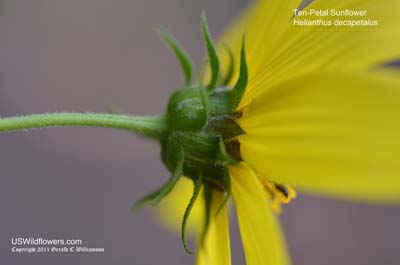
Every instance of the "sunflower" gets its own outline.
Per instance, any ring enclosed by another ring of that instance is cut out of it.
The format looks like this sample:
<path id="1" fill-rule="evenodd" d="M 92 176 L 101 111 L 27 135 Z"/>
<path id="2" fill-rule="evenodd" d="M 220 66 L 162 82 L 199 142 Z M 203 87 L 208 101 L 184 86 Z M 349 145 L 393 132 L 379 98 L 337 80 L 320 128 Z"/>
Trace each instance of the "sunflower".
<path id="1" fill-rule="evenodd" d="M 196 264 L 220 265 L 231 264 L 228 213 L 232 197 L 234 202 L 247 264 L 291 264 L 278 218 L 282 206 L 296 197 L 296 191 L 360 201 L 388 203 L 400 201 L 400 164 L 398 160 L 400 125 L 400 76 L 385 64 L 400 57 L 400 1 L 359 0 L 339 1 L 315 1 L 304 7 L 299 0 L 260 0 L 253 3 L 233 24 L 221 38 L 217 49 L 214 43 L 203 15 L 202 26 L 208 58 L 208 70 L 201 66 L 199 82 L 193 82 L 192 63 L 185 50 L 166 30 L 160 28 L 160 34 L 179 59 L 185 78 L 185 86 L 171 95 L 165 116 L 139 117 L 117 114 L 77 113 L 48 113 L 0 119 L 0 131 L 11 131 L 54 126 L 87 126 L 108 127 L 130 131 L 160 143 L 162 160 L 171 173 L 169 180 L 157 190 L 143 197 L 134 204 L 133 210 L 147 203 L 158 204 L 157 213 L 169 226 L 180 224 L 183 245 L 187 252 L 193 253 L 186 240 L 186 230 L 193 232 L 197 238 Z M 319 21 L 317 28 L 308 22 L 301 23 L 301 14 L 308 14 L 306 20 Z M 365 15 L 356 21 L 347 17 L 351 12 Z M 318 10 L 329 10 L 322 16 Z M 336 12 L 328 12 L 334 7 Z"/>
<path id="2" fill-rule="evenodd" d="M 398 156 L 400 141 L 398 137 L 400 130 L 400 76 L 384 66 L 400 57 L 400 3 L 395 1 L 315 1 L 303 8 L 303 11 L 336 9 L 324 17 L 309 15 L 307 20 L 318 19 L 332 22 L 332 27 L 296 27 L 293 21 L 303 19 L 292 15 L 301 7 L 301 1 L 290 1 L 267 0 L 255 2 L 237 19 L 220 39 L 222 60 L 225 73 L 233 77 L 228 84 L 232 88 L 241 70 L 228 68 L 233 58 L 240 58 L 241 36 L 245 34 L 249 81 L 240 102 L 236 109 L 240 116 L 236 121 L 244 132 L 234 138 L 240 146 L 241 163 L 228 165 L 231 187 L 247 264 L 291 264 L 280 226 L 276 216 L 281 210 L 281 204 L 290 202 L 296 195 L 293 186 L 298 191 L 344 199 L 377 203 L 395 203 L 400 201 L 400 162 Z M 199 242 L 196 264 L 230 264 L 229 230 L 228 217 L 225 207 L 219 214 L 212 216 L 205 239 Z M 185 195 L 190 196 L 192 185 L 183 179 L 158 208 L 158 214 L 170 227 L 174 227 L 176 216 L 182 216 L 185 208 Z M 379 21 L 377 27 L 344 27 L 334 26 L 337 10 L 365 10 L 366 16 L 362 19 Z M 201 218 L 207 215 L 204 210 L 205 201 L 199 201 L 192 219 L 192 229 L 203 225 Z M 219 191 L 214 191 L 213 209 L 223 202 L 223 197 Z M 225 44 L 229 44 L 234 52 L 224 52 Z"/>

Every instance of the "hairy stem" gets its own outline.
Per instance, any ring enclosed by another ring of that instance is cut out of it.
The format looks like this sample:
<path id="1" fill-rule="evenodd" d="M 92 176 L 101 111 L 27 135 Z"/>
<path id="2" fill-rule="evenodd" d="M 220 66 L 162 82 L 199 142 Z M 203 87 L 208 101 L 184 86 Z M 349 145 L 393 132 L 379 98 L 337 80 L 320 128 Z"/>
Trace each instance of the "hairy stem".
<path id="1" fill-rule="evenodd" d="M 161 116 L 133 116 L 114 114 L 86 113 L 47 113 L 45 114 L 36 114 L 21 116 L 11 117 L 0 119 L 0 132 L 5 132 L 25 130 L 37 128 L 69 126 L 88 127 L 105 127 L 126 130 L 151 138 L 159 138 L 167 128 L 165 117 Z"/>

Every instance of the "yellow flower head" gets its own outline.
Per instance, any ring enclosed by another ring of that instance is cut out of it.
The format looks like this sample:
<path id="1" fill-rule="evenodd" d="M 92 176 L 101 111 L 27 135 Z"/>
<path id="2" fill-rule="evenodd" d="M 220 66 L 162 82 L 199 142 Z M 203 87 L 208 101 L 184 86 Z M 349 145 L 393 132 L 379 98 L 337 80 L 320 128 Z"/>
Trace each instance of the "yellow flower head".
<path id="1" fill-rule="evenodd" d="M 238 159 L 240 163 L 228 163 L 229 179 L 240 228 L 247 264 L 290 264 L 280 226 L 275 215 L 281 212 L 281 204 L 287 203 L 297 195 L 292 186 L 300 191 L 329 196 L 372 202 L 398 202 L 400 198 L 400 162 L 397 154 L 400 149 L 400 121 L 400 78 L 398 74 L 381 67 L 386 63 L 400 57 L 400 3 L 396 1 L 315 1 L 302 9 L 299 1 L 258 0 L 244 12 L 222 36 L 220 54 L 223 73 L 229 77 L 228 87 L 235 87 L 243 76 L 243 48 L 242 37 L 245 33 L 248 80 L 243 96 L 236 108 L 236 122 L 244 132 L 226 141 L 227 153 Z M 210 207 L 205 208 L 207 194 L 198 199 L 191 224 L 196 227 L 204 227 L 201 217 L 209 216 L 207 234 L 200 237 L 196 264 L 230 264 L 229 230 L 226 209 L 218 210 L 224 199 L 224 189 L 215 188 L 211 193 L 213 199 Z M 159 207 L 162 218 L 171 222 L 176 215 L 182 216 L 187 198 L 191 196 L 192 184 L 178 182 L 179 192 L 172 191 Z M 346 26 L 334 25 L 335 20 L 346 21 L 346 14 L 353 10 L 364 11 L 362 19 L 366 21 L 379 21 L 378 25 Z M 296 26 L 294 20 L 305 19 L 294 15 L 299 10 L 309 12 L 308 20 L 332 21 L 332 26 Z M 229 147 L 229 141 L 237 144 L 235 153 Z M 231 62 L 240 60 L 241 53 L 242 63 L 231 67 Z M 327 11 L 323 17 L 317 10 Z M 172 204 L 180 212 L 171 211 Z"/>

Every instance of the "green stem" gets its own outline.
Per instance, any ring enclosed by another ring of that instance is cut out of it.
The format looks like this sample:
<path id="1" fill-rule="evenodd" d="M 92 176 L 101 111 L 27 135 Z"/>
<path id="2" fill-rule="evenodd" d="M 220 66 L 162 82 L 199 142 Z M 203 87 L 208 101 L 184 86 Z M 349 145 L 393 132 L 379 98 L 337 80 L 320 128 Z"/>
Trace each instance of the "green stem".
<path id="1" fill-rule="evenodd" d="M 17 131 L 37 128 L 50 127 L 70 126 L 91 127 L 105 127 L 126 130 L 151 138 L 159 138 L 165 131 L 167 126 L 165 117 L 161 116 L 133 116 L 114 114 L 86 113 L 47 113 L 45 114 L 35 114 L 24 116 L 19 116 L 0 119 L 0 132 L 4 132 Z"/>

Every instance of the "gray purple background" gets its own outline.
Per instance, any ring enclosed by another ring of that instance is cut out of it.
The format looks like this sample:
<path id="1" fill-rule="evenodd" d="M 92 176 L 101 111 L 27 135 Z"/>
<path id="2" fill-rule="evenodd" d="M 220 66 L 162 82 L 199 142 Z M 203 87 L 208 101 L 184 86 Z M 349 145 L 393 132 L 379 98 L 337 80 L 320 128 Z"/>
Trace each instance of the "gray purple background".
<path id="1" fill-rule="evenodd" d="M 129 114 L 154 114 L 163 112 L 170 93 L 182 84 L 181 72 L 174 57 L 165 47 L 153 29 L 156 24 L 166 25 L 185 46 L 198 64 L 204 51 L 199 24 L 201 11 L 206 10 L 212 32 L 216 37 L 245 4 L 244 0 L 195 1 L 181 0 L 71 0 L 67 1 L 55 0 L 0 0 L 0 116 L 55 111 L 89 111 L 104 112 L 115 106 Z M 108 129 L 66 128 L 0 135 L 0 264 L 139 264 L 192 264 L 192 258 L 183 251 L 179 236 L 164 229 L 157 223 L 148 209 L 131 218 L 128 214 L 132 201 L 162 184 L 169 175 L 159 159 L 159 146 L 126 133 Z M 302 195 L 284 209 L 282 219 L 294 263 L 298 265 L 377 265 L 395 265 L 400 263 L 400 207 L 364 205 Z M 19 236 L 54 238 L 80 238 L 88 247 L 105 247 L 106 253 L 90 254 L 11 254 L 11 237 Z M 233 264 L 244 264 L 236 220 L 231 220 Z"/>

